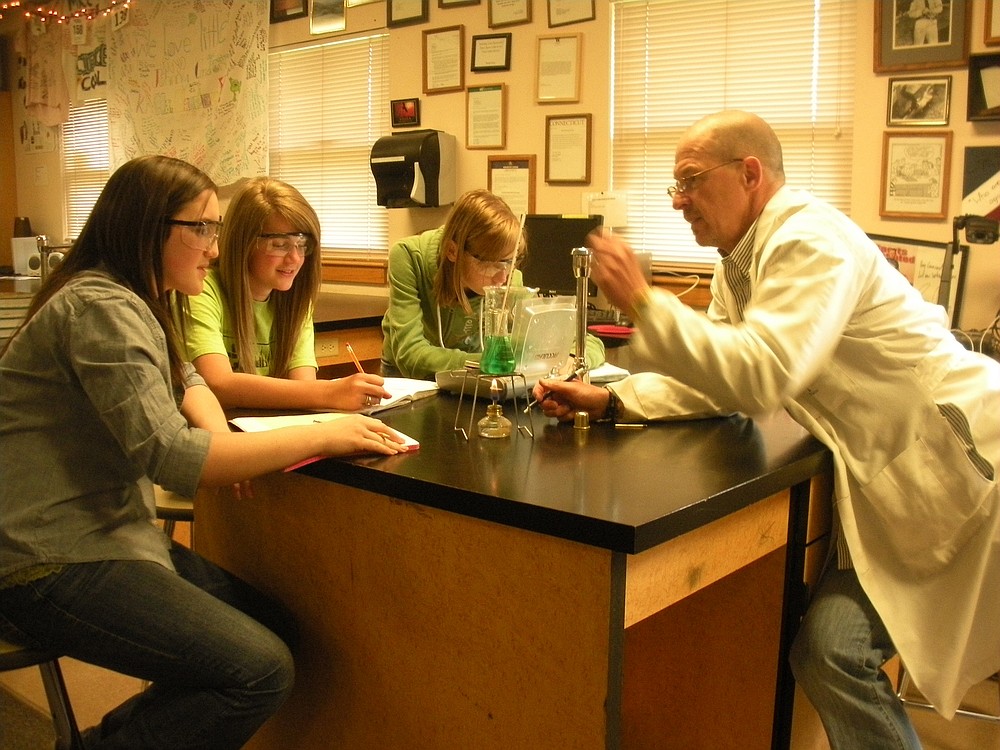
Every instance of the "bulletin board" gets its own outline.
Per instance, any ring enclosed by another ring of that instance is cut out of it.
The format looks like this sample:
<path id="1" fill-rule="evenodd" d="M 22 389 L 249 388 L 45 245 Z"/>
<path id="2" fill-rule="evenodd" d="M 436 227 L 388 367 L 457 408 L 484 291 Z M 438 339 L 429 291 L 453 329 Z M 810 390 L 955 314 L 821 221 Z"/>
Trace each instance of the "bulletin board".
<path id="1" fill-rule="evenodd" d="M 267 171 L 267 74 L 268 4 L 263 2 L 225 3 L 202 3 L 196 13 L 188 0 L 161 0 L 155 3 L 135 3 L 125 24 L 108 35 L 109 84 L 107 90 L 112 169 L 138 155 L 157 153 L 184 159 L 204 170 L 220 186 Z"/>
<path id="2" fill-rule="evenodd" d="M 960 244 L 959 251 L 953 255 L 950 279 L 944 262 L 951 251 L 951 243 L 932 242 L 877 234 L 868 234 L 886 258 L 898 264 L 898 269 L 927 301 L 941 305 L 943 294 L 947 301 L 943 305 L 947 310 L 952 326 L 956 325 L 959 316 L 969 247 Z"/>

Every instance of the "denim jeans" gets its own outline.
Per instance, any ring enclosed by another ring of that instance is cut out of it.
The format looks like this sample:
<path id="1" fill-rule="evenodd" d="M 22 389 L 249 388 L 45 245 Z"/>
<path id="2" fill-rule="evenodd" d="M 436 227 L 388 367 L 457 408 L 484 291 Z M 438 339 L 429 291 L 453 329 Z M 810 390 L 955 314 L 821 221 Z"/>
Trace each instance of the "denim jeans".
<path id="1" fill-rule="evenodd" d="M 832 562 L 824 573 L 811 602 L 791 650 L 791 665 L 794 676 L 818 712 L 833 750 L 919 750 L 921 744 L 903 707 L 881 666 L 896 653 L 885 627 L 862 588 L 853 569 L 839 571 Z"/>
<path id="2" fill-rule="evenodd" d="M 105 716 L 98 731 L 87 733 L 87 747 L 113 750 L 202 748 L 206 750 L 239 749 L 286 698 L 292 687 L 294 670 L 288 645 L 293 629 L 285 611 L 245 583 L 182 546 L 175 545 L 170 552 L 178 573 L 151 562 L 118 560 L 66 565 L 62 570 L 30 583 L 0 590 L 0 634 L 26 645 L 34 645 L 152 683 L 149 688 Z"/>

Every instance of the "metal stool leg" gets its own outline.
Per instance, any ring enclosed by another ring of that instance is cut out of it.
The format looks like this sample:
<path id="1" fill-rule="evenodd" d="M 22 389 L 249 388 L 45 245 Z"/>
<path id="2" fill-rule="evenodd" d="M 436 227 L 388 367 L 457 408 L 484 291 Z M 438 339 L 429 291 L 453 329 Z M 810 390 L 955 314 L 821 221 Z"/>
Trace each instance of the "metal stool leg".
<path id="1" fill-rule="evenodd" d="M 909 676 L 904 664 L 901 661 L 899 669 L 899 677 L 896 694 L 905 707 L 910 707 L 919 709 L 934 710 L 932 705 L 923 701 L 907 698 L 905 694 L 909 686 L 910 680 Z M 989 714 L 965 708 L 959 707 L 956 712 L 956 716 L 978 719 L 995 723 L 1000 723 L 1000 715 Z"/>
<path id="2" fill-rule="evenodd" d="M 83 745 L 72 708 L 68 700 L 68 694 L 58 661 L 52 660 L 38 665 L 40 670 L 44 687 L 49 705 L 56 734 L 56 750 L 83 750 Z"/>

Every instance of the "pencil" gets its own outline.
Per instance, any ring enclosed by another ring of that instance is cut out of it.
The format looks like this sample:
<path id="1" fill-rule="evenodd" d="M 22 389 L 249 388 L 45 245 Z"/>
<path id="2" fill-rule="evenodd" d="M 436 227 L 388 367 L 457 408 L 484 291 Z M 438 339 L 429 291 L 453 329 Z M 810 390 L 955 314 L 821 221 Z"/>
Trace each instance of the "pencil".
<path id="1" fill-rule="evenodd" d="M 358 372 L 363 374 L 365 372 L 350 343 L 346 343 L 346 349 L 355 365 Z"/>

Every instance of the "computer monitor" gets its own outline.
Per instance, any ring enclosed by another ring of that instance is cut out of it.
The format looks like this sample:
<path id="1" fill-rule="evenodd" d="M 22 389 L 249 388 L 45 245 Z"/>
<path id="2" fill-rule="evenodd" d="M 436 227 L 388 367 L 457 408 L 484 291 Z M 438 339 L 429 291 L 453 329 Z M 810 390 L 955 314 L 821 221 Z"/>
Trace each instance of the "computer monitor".
<path id="1" fill-rule="evenodd" d="M 520 266 L 524 285 L 538 288 L 541 295 L 576 295 L 576 281 L 573 270 L 572 249 L 585 246 L 586 236 L 603 223 L 603 217 L 599 215 L 530 214 L 525 216 L 524 226 L 527 244 L 527 252 Z M 597 286 L 591 281 L 589 285 L 589 297 L 597 296 Z"/>

